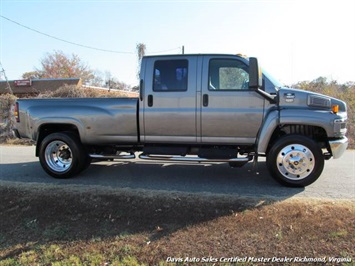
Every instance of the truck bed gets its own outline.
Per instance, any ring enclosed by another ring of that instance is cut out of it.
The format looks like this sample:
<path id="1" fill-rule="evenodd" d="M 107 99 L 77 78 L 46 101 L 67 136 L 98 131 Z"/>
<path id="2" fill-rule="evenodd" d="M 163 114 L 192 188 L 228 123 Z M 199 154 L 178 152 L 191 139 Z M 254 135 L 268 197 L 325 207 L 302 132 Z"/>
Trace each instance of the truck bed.
<path id="1" fill-rule="evenodd" d="M 68 99 L 19 99 L 18 103 L 20 107 L 20 121 L 23 123 L 18 123 L 18 128 L 21 133 L 21 137 L 31 138 L 36 140 L 37 136 L 31 134 L 36 134 L 42 126 L 53 124 L 72 125 L 78 129 L 82 143 L 87 144 L 96 144 L 94 145 L 107 144 L 134 143 L 138 142 L 138 127 L 137 118 L 138 98 L 70 98 Z"/>

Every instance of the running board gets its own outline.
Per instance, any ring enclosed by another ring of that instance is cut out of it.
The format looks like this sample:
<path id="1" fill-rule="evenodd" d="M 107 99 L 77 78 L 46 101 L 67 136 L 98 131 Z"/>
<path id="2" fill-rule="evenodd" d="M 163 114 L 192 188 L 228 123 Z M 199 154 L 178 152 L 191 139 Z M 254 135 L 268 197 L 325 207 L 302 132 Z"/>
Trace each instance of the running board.
<path id="1" fill-rule="evenodd" d="M 196 157 L 176 156 L 166 156 L 158 155 L 140 154 L 139 157 L 141 159 L 148 160 L 152 160 L 171 161 L 181 161 L 200 162 L 225 162 L 223 163 L 232 162 L 243 162 L 247 163 L 247 162 L 252 160 L 252 156 L 245 157 L 241 158 L 219 159 L 211 159 Z"/>
<path id="2" fill-rule="evenodd" d="M 90 154 L 89 156 L 94 159 L 98 159 L 102 160 L 109 159 L 107 160 L 114 159 L 134 159 L 137 157 L 133 154 L 125 155 L 106 155 L 94 154 Z"/>

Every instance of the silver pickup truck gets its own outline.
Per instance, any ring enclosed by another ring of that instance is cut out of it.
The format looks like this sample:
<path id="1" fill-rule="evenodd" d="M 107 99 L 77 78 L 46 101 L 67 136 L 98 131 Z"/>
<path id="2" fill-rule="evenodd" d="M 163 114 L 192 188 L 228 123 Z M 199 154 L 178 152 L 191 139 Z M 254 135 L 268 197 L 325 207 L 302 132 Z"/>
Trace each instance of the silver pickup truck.
<path id="1" fill-rule="evenodd" d="M 212 54 L 148 56 L 142 59 L 140 74 L 140 91 L 139 98 L 52 99 L 19 99 L 15 107 L 16 126 L 15 133 L 19 138 L 31 138 L 37 142 L 36 153 L 44 170 L 50 175 L 56 178 L 68 178 L 78 174 L 88 167 L 93 159 L 132 159 L 138 154 L 140 159 L 207 162 L 224 162 L 233 167 L 240 167 L 252 160 L 257 161 L 258 156 L 266 156 L 266 162 L 271 175 L 280 183 L 287 186 L 306 186 L 314 182 L 322 173 L 324 166 L 324 160 L 340 157 L 347 148 L 348 141 L 346 137 L 347 108 L 344 102 L 324 95 L 283 87 L 259 68 L 257 59 L 234 55 Z"/>

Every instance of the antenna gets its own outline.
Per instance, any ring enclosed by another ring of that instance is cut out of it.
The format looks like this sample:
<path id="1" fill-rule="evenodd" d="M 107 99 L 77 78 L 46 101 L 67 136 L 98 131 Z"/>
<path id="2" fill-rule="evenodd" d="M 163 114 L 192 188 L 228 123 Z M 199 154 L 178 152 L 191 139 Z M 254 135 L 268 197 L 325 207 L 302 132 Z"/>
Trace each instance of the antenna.
<path id="1" fill-rule="evenodd" d="M 0 70 L 1 68 L 0 72 L 3 73 L 4 76 L 7 84 L 7 88 L 5 89 L 8 89 L 11 95 L 12 93 L 13 95 L 13 91 L 12 90 L 9 82 L 4 69 L 1 63 L 1 60 L 0 63 Z"/>

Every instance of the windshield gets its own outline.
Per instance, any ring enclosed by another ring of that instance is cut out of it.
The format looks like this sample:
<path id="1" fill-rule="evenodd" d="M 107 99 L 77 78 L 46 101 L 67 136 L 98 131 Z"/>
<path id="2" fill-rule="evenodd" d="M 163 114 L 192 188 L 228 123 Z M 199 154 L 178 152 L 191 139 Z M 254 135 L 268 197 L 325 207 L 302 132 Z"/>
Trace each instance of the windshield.
<path id="1" fill-rule="evenodd" d="M 276 79 L 265 70 L 263 68 L 262 71 L 263 75 L 275 86 L 275 88 L 279 89 L 277 88 L 283 87 L 283 84 Z"/>

